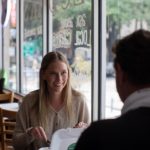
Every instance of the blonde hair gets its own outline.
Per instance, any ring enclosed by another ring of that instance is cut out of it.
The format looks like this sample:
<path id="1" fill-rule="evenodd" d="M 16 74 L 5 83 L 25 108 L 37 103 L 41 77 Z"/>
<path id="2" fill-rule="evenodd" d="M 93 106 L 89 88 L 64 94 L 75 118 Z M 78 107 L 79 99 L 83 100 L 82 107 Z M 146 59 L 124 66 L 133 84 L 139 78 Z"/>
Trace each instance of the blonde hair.
<path id="1" fill-rule="evenodd" d="M 39 99 L 39 121 L 41 125 L 45 129 L 48 124 L 47 120 L 48 115 L 48 111 L 46 103 L 50 98 L 49 97 L 49 93 L 47 85 L 47 83 L 44 79 L 43 81 L 43 74 L 44 72 L 50 64 L 56 61 L 60 61 L 64 62 L 67 66 L 68 70 L 68 80 L 66 85 L 63 90 L 63 96 L 61 97 L 65 98 L 63 100 L 65 104 L 66 114 L 68 118 L 68 121 L 72 121 L 71 120 L 73 114 L 72 109 L 72 88 L 70 82 L 71 71 L 67 60 L 64 55 L 61 52 L 55 51 L 51 52 L 48 52 L 43 58 L 41 65 L 39 77 L 40 79 Z"/>

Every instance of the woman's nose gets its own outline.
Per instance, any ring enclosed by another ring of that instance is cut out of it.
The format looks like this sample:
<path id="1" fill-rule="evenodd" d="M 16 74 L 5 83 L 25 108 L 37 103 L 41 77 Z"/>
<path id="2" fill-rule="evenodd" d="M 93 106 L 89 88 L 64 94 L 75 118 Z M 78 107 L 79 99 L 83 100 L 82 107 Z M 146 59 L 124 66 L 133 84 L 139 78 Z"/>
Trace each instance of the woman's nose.
<path id="1" fill-rule="evenodd" d="M 57 75 L 57 80 L 59 80 L 59 82 L 62 78 L 61 74 L 59 72 Z"/>

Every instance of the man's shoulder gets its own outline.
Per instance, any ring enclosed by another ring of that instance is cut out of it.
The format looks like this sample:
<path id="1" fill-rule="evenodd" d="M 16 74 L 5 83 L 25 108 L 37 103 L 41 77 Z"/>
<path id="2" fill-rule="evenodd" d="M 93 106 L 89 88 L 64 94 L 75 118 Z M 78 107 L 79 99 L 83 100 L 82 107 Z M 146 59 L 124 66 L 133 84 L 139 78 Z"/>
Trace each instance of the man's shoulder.
<path id="1" fill-rule="evenodd" d="M 114 119 L 105 119 L 97 121 L 92 122 L 90 126 L 91 129 L 94 130 L 92 129 L 99 130 L 100 130 L 104 132 L 107 127 L 109 129 L 115 127 L 115 124 L 116 126 L 122 117 L 120 117 L 122 116 L 118 117 Z"/>
<path id="2" fill-rule="evenodd" d="M 128 112 L 127 113 L 113 119 L 105 119 L 93 122 L 90 127 L 90 130 L 94 130 L 99 131 L 103 133 L 106 131 L 108 134 L 108 130 L 110 132 L 115 132 L 120 131 L 118 132 L 123 132 L 127 130 L 127 127 L 130 130 L 135 129 L 135 130 L 141 127 L 147 127 L 148 123 L 150 126 L 150 108 L 143 107 L 142 109 L 142 107 Z"/>
<path id="3" fill-rule="evenodd" d="M 149 140 L 147 138 L 150 134 L 150 129 L 149 131 L 150 123 L 150 108 L 140 108 L 135 110 L 127 112 L 127 113 L 113 119 L 106 119 L 93 122 L 82 134 L 78 142 L 76 150 L 84 149 L 88 150 L 97 149 L 108 149 L 109 147 L 112 149 L 120 150 L 120 146 L 121 147 L 123 147 L 121 149 L 128 149 L 131 145 L 135 148 L 138 144 L 138 147 L 142 145 L 143 150 L 145 148 L 144 144 L 148 146 L 149 142 L 144 142 Z M 126 144 L 124 144 L 124 141 L 126 141 Z"/>

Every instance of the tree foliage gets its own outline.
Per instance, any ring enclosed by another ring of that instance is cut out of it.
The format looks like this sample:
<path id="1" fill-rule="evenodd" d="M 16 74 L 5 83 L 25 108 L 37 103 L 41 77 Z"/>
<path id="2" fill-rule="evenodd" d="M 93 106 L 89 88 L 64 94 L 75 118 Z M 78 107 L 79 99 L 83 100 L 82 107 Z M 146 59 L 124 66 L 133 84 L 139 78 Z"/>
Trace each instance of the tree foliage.
<path id="1" fill-rule="evenodd" d="M 149 15 L 150 5 L 150 1 L 148 0 L 107 0 L 106 5 L 106 10 L 107 28 L 107 35 L 108 33 L 107 45 L 108 51 L 112 51 L 111 50 L 112 45 L 117 38 L 120 38 L 120 34 L 123 29 L 124 31 L 124 27 L 129 28 L 129 30 L 135 30 L 139 28 L 149 28 L 150 26 L 150 19 Z M 108 59 L 110 60 L 112 58 L 111 53 Z"/>
<path id="2" fill-rule="evenodd" d="M 74 2 L 77 0 L 55 0 L 53 6 L 54 9 L 53 14 L 53 20 L 57 20 L 57 25 L 59 20 L 59 22 L 60 22 L 65 19 L 68 18 L 72 18 L 72 19 L 79 15 L 84 14 L 86 15 L 87 19 L 87 25 L 91 27 L 91 2 L 92 4 L 91 0 L 84 0 L 83 1 L 84 2 L 80 4 Z M 80 0 L 81 2 L 82 0 Z"/>
<path id="3" fill-rule="evenodd" d="M 146 22 L 150 25 L 149 23 L 150 19 L 149 15 L 150 5 L 150 1 L 148 0 L 120 0 L 122 1 L 116 0 L 107 0 L 107 6 L 106 4 L 107 12 L 107 18 L 109 18 L 109 21 L 114 22 L 116 22 L 116 25 L 120 25 L 127 24 L 133 20 L 134 19 L 141 22 L 145 21 Z"/>

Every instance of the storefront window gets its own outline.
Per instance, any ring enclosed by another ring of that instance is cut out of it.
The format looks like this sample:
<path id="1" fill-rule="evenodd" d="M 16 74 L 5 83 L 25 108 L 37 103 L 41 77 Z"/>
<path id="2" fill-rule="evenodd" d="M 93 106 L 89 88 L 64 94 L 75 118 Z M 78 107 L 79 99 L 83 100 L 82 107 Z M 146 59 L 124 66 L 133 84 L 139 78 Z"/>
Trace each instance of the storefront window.
<path id="1" fill-rule="evenodd" d="M 42 31 L 43 25 L 43 1 L 41 0 L 25 0 L 24 3 L 24 28 L 23 37 L 22 56 L 23 59 L 22 64 L 22 87 L 22 93 L 26 94 L 27 93 L 33 90 L 38 89 L 39 85 L 39 71 L 42 58 L 43 48 L 43 29 Z"/>
<path id="2" fill-rule="evenodd" d="M 82 92 L 87 98 L 89 106 L 90 109 L 91 107 L 91 71 L 92 49 L 91 42 L 92 22 L 91 18 L 92 14 L 92 1 L 90 0 L 70 0 L 72 1 L 66 0 L 54 0 L 56 1 L 49 0 L 49 34 L 49 44 L 50 50 L 55 50 L 63 52 L 66 56 L 70 64 L 72 71 L 72 79 L 73 87 L 78 90 Z"/>
<path id="3" fill-rule="evenodd" d="M 106 83 L 106 97 L 105 114 L 105 118 L 107 118 L 117 116 L 121 113 L 120 111 L 123 105 L 120 99 L 116 90 L 115 79 L 115 72 L 113 66 L 113 56 L 111 50 L 111 48 L 115 40 L 119 39 L 136 30 L 140 28 L 149 29 L 150 29 L 150 18 L 148 14 L 149 14 L 150 6 L 150 1 L 144 0 L 120 0 L 122 1 L 116 0 L 107 0 L 106 6 L 107 10 L 106 21 L 107 19 L 107 37 L 106 41 L 107 45 L 107 59 L 106 74 L 107 78 Z"/>
<path id="4" fill-rule="evenodd" d="M 4 0 L 2 2 L 2 39 L 3 57 L 3 64 L 5 72 L 5 88 L 11 89 L 16 91 L 17 78 L 16 65 L 17 61 L 16 63 L 16 0 L 8 0 L 4 1 Z"/>

